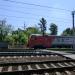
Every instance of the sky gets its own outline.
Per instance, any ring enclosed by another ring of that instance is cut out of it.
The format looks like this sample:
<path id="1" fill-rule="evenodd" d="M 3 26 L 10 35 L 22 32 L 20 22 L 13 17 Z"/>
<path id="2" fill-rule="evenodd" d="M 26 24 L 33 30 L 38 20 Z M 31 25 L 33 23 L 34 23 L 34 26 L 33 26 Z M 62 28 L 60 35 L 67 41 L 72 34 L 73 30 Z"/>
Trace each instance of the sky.
<path id="1" fill-rule="evenodd" d="M 60 35 L 63 31 L 64 30 L 69 27 L 72 28 L 72 12 L 70 11 L 73 11 L 75 7 L 75 0 L 0 0 L 0 20 L 6 19 L 6 20 L 8 24 L 12 24 L 13 28 L 15 29 L 20 28 L 24 28 L 24 22 L 26 26 L 26 27 L 30 27 L 32 26 L 36 27 L 36 26 L 38 27 L 39 20 L 43 17 L 46 19 L 47 23 L 47 33 L 49 33 L 49 28 L 51 23 L 53 23 L 57 25 L 58 27 L 58 35 Z M 26 4 L 26 3 L 39 5 L 44 6 L 49 6 L 46 8 L 47 7 L 43 7 L 31 5 Z M 15 2 L 10 2 L 12 1 L 17 1 Z M 66 10 L 61 10 L 61 9 L 65 9 Z M 16 3 L 17 2 L 19 3 Z"/>

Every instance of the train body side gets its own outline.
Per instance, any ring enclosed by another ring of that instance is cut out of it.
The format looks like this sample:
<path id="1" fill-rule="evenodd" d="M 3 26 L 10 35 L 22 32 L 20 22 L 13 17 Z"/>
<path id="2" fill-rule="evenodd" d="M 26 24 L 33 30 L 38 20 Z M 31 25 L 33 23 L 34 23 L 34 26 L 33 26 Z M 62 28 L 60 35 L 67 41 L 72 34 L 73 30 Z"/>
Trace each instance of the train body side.
<path id="1" fill-rule="evenodd" d="M 28 47 L 31 48 L 50 48 L 54 39 L 55 39 L 55 36 L 31 36 L 31 37 L 28 42 Z"/>
<path id="2" fill-rule="evenodd" d="M 28 42 L 28 47 L 31 48 L 48 48 L 53 47 L 53 48 L 55 47 L 60 48 L 58 47 L 62 48 L 64 47 L 65 48 L 72 48 L 73 46 L 73 41 L 75 44 L 75 37 L 69 36 L 31 36 Z"/>
<path id="3" fill-rule="evenodd" d="M 53 42 L 52 41 L 52 46 L 55 47 L 56 47 L 60 48 L 58 47 L 62 48 L 60 47 L 64 48 L 62 47 L 68 48 L 72 48 L 73 46 L 73 42 L 75 45 L 75 37 L 71 36 L 56 36 Z"/>

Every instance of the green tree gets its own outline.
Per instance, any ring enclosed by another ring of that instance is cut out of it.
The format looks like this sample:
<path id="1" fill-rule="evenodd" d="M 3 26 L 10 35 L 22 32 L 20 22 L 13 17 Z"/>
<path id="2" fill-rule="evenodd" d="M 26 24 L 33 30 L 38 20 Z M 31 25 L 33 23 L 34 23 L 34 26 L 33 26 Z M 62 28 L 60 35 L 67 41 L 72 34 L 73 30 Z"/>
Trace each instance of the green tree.
<path id="1" fill-rule="evenodd" d="M 32 34 L 40 34 L 40 30 L 38 28 L 34 27 L 30 27 L 26 28 L 26 33 L 28 36 L 28 37 Z"/>
<path id="2" fill-rule="evenodd" d="M 14 44 L 26 44 L 28 40 L 28 37 L 26 31 L 22 30 L 23 29 L 17 28 L 19 29 L 12 32 L 12 36 L 14 40 Z"/>
<path id="3" fill-rule="evenodd" d="M 14 44 L 15 39 L 14 39 L 12 35 L 7 35 L 4 40 L 5 41 L 9 43 L 10 44 Z"/>
<path id="4" fill-rule="evenodd" d="M 12 37 L 14 40 L 14 44 L 19 44 L 19 39 L 17 38 L 19 38 L 18 35 L 19 34 L 13 34 Z"/>
<path id="5" fill-rule="evenodd" d="M 37 24 L 40 25 L 40 28 L 43 35 L 44 36 L 46 32 L 46 25 L 47 23 L 45 19 L 43 18 L 41 18 L 40 23 Z"/>
<path id="6" fill-rule="evenodd" d="M 28 39 L 27 35 L 22 32 L 19 34 L 19 44 L 27 44 Z"/>
<path id="7" fill-rule="evenodd" d="M 73 30 L 71 28 L 67 28 L 63 31 L 62 35 L 65 36 L 72 36 L 73 34 Z"/>
<path id="8" fill-rule="evenodd" d="M 6 23 L 6 20 L 0 20 L 0 34 L 1 38 L 0 36 L 0 41 L 4 41 L 5 37 L 12 31 L 12 26 Z"/>
<path id="9" fill-rule="evenodd" d="M 51 22 L 50 27 L 49 29 L 51 33 L 49 34 L 53 35 L 57 35 L 58 29 L 56 24 L 52 23 Z"/>

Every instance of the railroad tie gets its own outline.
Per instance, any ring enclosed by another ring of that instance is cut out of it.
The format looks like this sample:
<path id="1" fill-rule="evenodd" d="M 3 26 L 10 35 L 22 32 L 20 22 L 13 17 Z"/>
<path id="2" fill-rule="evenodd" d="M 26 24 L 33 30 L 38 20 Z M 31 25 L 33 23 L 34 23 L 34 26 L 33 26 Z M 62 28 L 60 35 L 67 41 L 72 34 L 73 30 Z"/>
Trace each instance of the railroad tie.
<path id="1" fill-rule="evenodd" d="M 2 72 L 3 67 L 0 67 L 0 72 Z"/>
<path id="2" fill-rule="evenodd" d="M 8 69 L 8 71 L 12 71 L 12 66 L 9 66 Z"/>
<path id="3" fill-rule="evenodd" d="M 12 58 L 9 56 L 5 57 L 8 58 Z"/>
<path id="4" fill-rule="evenodd" d="M 38 54 L 37 57 L 40 57 Z"/>
<path id="5" fill-rule="evenodd" d="M 68 71 L 64 71 L 69 75 L 72 75 L 72 73 Z"/>
<path id="6" fill-rule="evenodd" d="M 13 58 L 18 58 L 15 56 L 13 56 Z"/>
<path id="7" fill-rule="evenodd" d="M 32 54 L 31 57 L 34 57 Z"/>
<path id="8" fill-rule="evenodd" d="M 22 56 L 19 57 L 22 58 Z"/>
<path id="9" fill-rule="evenodd" d="M 51 66 L 55 68 L 57 68 L 57 66 L 55 66 L 55 65 L 51 63 Z"/>
<path id="10" fill-rule="evenodd" d="M 28 69 L 28 70 L 32 70 L 32 69 L 31 65 L 27 65 Z"/>
<path id="11" fill-rule="evenodd" d="M 36 74 L 30 74 L 33 75 L 38 75 Z"/>
<path id="12" fill-rule="evenodd" d="M 75 65 L 73 62 L 70 62 L 74 67 Z M 73 71 L 75 71 L 74 69 Z"/>
<path id="13" fill-rule="evenodd" d="M 73 62 L 70 62 L 74 67 L 75 65 Z"/>
<path id="14" fill-rule="evenodd" d="M 37 69 L 41 69 L 39 65 L 37 64 L 35 65 Z"/>
<path id="15" fill-rule="evenodd" d="M 4 59 L 6 57 L 3 56 L 0 58 Z"/>
<path id="16" fill-rule="evenodd" d="M 25 57 L 28 58 L 28 56 Z"/>
<path id="17" fill-rule="evenodd" d="M 49 73 L 45 73 L 45 75 L 49 75 Z"/>
<path id="18" fill-rule="evenodd" d="M 73 66 L 67 63 L 63 63 L 68 66 Z"/>
<path id="19" fill-rule="evenodd" d="M 54 55 L 57 56 L 59 55 Z"/>
<path id="20" fill-rule="evenodd" d="M 41 57 L 46 57 L 43 55 L 41 55 Z"/>
<path id="21" fill-rule="evenodd" d="M 22 71 L 22 66 L 19 65 L 18 68 L 19 71 Z"/>
<path id="22" fill-rule="evenodd" d="M 72 75 L 71 72 L 70 72 L 66 70 L 65 72 L 69 75 Z M 58 63 L 59 66 L 64 67 L 66 66 L 61 65 L 63 64 Z"/>
<path id="23" fill-rule="evenodd" d="M 53 57 L 55 55 L 49 55 Z"/>
<path id="24" fill-rule="evenodd" d="M 56 68 L 58 67 L 56 66 L 55 65 L 51 63 L 51 67 L 52 65 L 55 69 Z M 56 75 L 61 75 L 61 73 L 60 72 L 56 72 Z"/>
<path id="25" fill-rule="evenodd" d="M 50 68 L 46 65 L 48 64 L 44 64 L 42 65 L 46 68 Z"/>
<path id="26" fill-rule="evenodd" d="M 56 72 L 56 75 L 61 75 L 61 73 L 60 72 Z"/>
<path id="27" fill-rule="evenodd" d="M 46 57 L 49 57 L 49 55 L 46 55 Z"/>
<path id="28" fill-rule="evenodd" d="M 61 65 L 63 64 L 57 63 L 59 66 L 64 67 L 66 66 Z"/>

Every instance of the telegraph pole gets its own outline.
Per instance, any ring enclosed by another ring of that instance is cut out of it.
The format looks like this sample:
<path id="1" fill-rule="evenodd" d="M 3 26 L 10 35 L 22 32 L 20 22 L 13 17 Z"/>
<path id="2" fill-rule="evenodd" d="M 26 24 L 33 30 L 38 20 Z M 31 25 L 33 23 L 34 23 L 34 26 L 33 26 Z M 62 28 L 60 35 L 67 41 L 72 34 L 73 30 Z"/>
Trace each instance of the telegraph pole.
<path id="1" fill-rule="evenodd" d="M 24 21 L 24 31 L 26 28 L 25 22 Z"/>
<path id="2" fill-rule="evenodd" d="M 72 11 L 72 17 L 73 29 L 73 50 L 75 50 L 75 45 L 74 41 L 75 37 L 74 39 L 75 35 L 75 31 L 74 28 L 75 30 L 74 25 L 74 17 L 75 11 Z"/>

